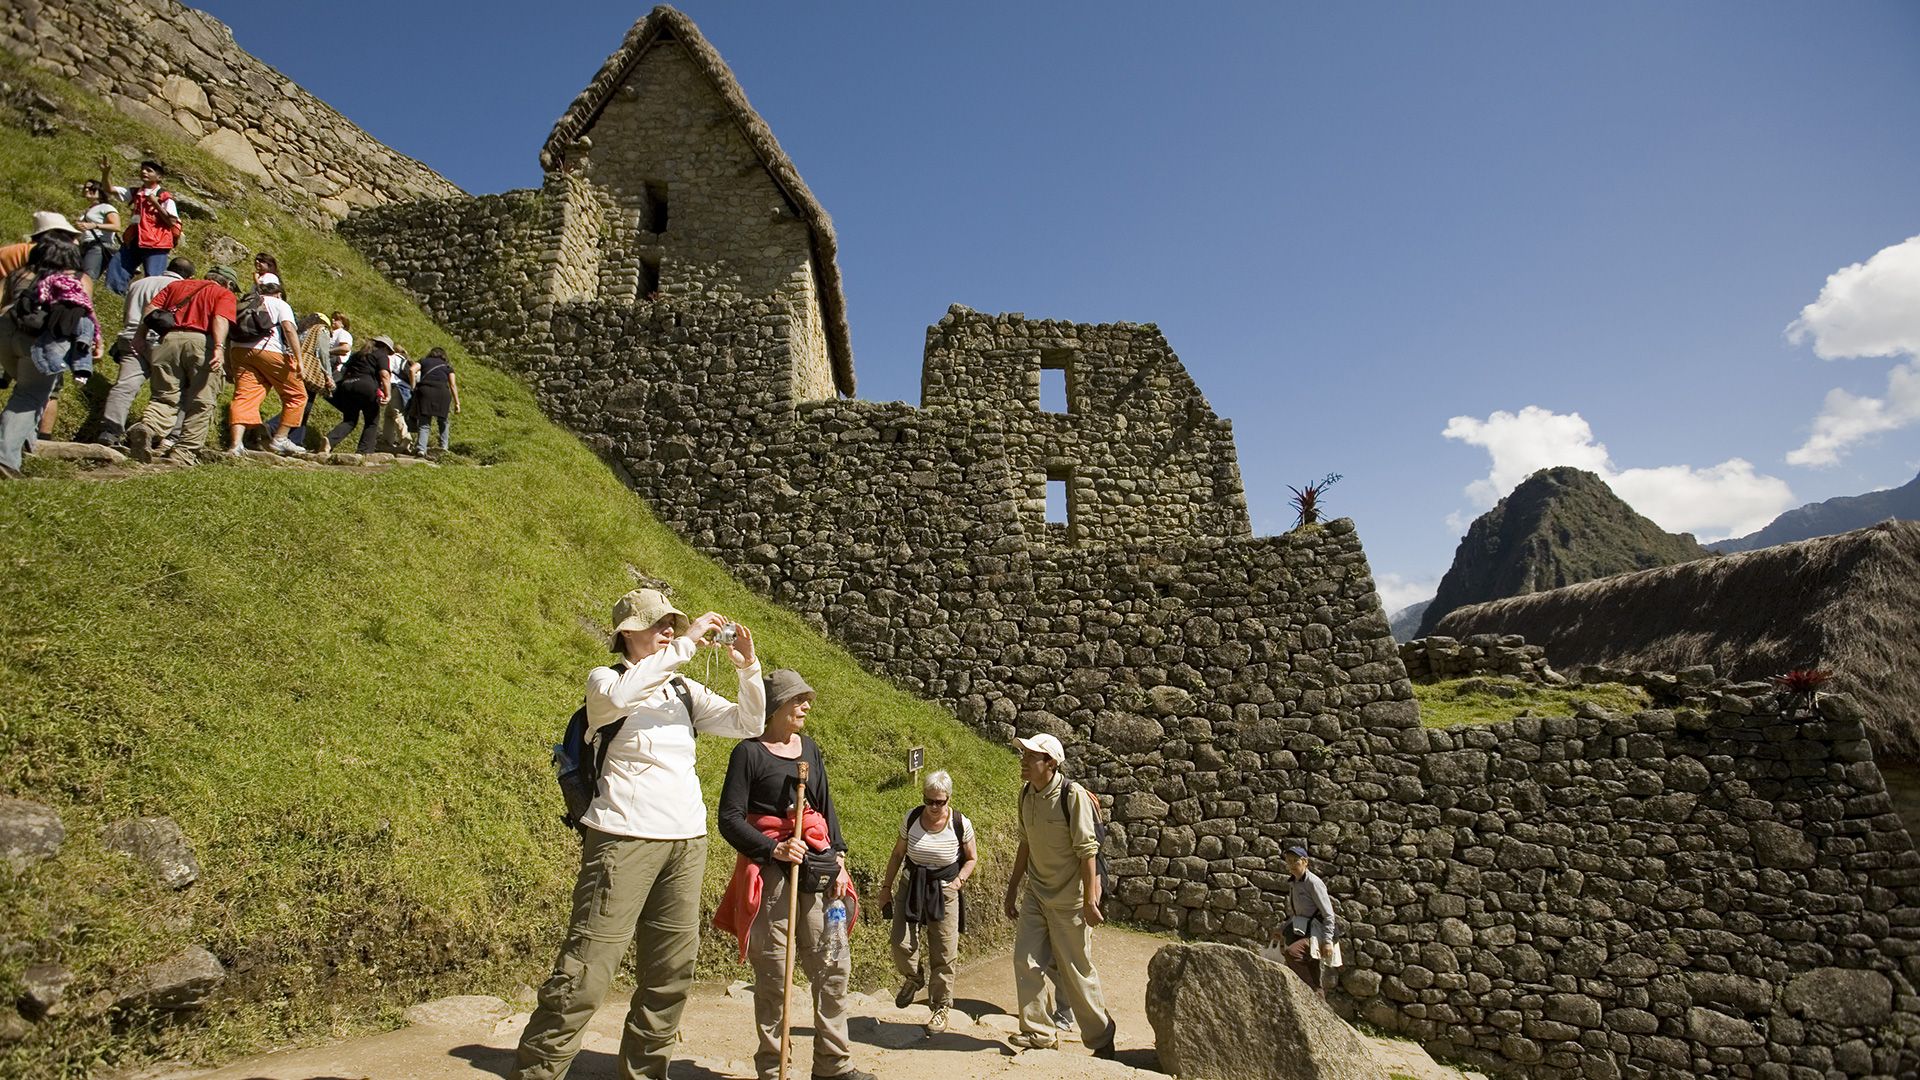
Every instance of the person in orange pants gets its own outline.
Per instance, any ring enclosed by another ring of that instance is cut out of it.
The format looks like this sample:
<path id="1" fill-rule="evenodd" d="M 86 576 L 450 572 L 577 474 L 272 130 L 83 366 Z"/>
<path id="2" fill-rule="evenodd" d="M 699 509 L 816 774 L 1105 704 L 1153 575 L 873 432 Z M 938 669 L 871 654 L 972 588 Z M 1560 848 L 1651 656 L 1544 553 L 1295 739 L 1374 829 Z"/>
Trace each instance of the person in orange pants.
<path id="1" fill-rule="evenodd" d="M 228 365 L 233 374 L 235 391 L 231 406 L 232 444 L 228 453 L 241 454 L 247 428 L 262 425 L 261 410 L 268 388 L 278 392 L 284 414 L 303 415 L 308 394 L 301 376 L 300 344 L 291 307 L 281 298 L 282 287 L 276 273 L 261 273 L 256 280 L 257 300 L 255 304 L 272 326 L 264 335 L 246 333 L 248 316 L 245 312 L 236 324 L 235 338 L 228 351 Z M 302 449 L 283 436 L 275 437 L 270 447 L 278 453 L 299 453 Z"/>

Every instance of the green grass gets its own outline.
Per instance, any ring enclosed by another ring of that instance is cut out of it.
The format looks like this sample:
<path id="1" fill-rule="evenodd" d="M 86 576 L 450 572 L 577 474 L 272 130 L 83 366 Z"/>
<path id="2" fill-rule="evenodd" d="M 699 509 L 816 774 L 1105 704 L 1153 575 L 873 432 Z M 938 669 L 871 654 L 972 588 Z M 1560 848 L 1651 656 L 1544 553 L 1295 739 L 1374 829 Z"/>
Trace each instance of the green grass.
<path id="1" fill-rule="evenodd" d="M 1479 676 L 1413 684 L 1424 727 L 1437 728 L 1498 722 L 1521 716 L 1571 716 L 1578 703 L 1588 702 L 1617 714 L 1629 714 L 1648 708 L 1651 701 L 1640 688 L 1610 684 L 1570 687 L 1548 687 L 1508 677 Z"/>
<path id="2" fill-rule="evenodd" d="M 230 966 L 228 986 L 197 1022 L 116 1030 L 81 1008 L 0 1053 L 0 1075 L 63 1076 L 162 1055 L 211 1060 L 287 1040 L 367 1030 L 418 1000 L 456 992 L 501 992 L 543 978 L 563 926 L 578 844 L 559 824 L 546 750 L 579 699 L 585 670 L 607 657 L 602 635 L 611 602 L 642 574 L 671 582 L 683 609 L 722 611 L 754 627 L 767 664 L 799 667 L 822 695 L 810 725 L 827 753 L 857 876 L 871 889 L 901 816 L 919 797 L 902 775 L 906 746 L 925 745 L 928 765 L 954 771 L 961 806 L 983 830 L 981 898 L 993 901 L 1007 869 L 1018 761 L 932 706 L 875 679 L 796 616 L 757 597 L 662 526 L 578 441 L 543 419 L 525 387 L 454 348 L 466 406 L 454 432 L 463 465 L 369 473 L 215 465 L 108 480 L 36 463 L 32 480 L 0 486 L 0 560 L 11 586 L 0 634 L 0 790 L 56 806 L 69 833 L 61 856 L 0 880 L 0 993 L 11 997 L 27 964 L 58 961 L 75 969 L 74 1002 L 120 987 L 139 967 L 191 943 L 208 946 Z M 278 253 L 299 307 L 350 310 L 359 336 L 390 332 L 417 351 L 452 340 L 334 236 L 301 227 L 246 178 L 5 60 L 4 77 L 45 87 L 71 106 L 58 137 L 37 139 L 0 124 L 0 222 L 20 223 L 34 206 L 70 206 L 90 160 L 118 142 L 161 153 L 198 190 L 217 195 L 218 222 L 188 221 L 190 248 L 217 232 Z M 101 850 L 97 830 L 113 819 L 171 814 L 195 843 L 206 874 L 187 892 L 167 893 L 127 858 Z M 856 935 L 856 975 L 869 986 L 883 979 L 884 921 Z M 731 742 L 703 739 L 699 766 L 712 803 Z M 732 868 L 731 854 L 715 832 L 708 876 L 709 904 Z M 702 972 L 731 976 L 732 942 L 708 937 Z M 977 949 L 1005 932 L 991 902 L 978 904 Z M 80 414 L 71 391 L 66 426 Z"/>

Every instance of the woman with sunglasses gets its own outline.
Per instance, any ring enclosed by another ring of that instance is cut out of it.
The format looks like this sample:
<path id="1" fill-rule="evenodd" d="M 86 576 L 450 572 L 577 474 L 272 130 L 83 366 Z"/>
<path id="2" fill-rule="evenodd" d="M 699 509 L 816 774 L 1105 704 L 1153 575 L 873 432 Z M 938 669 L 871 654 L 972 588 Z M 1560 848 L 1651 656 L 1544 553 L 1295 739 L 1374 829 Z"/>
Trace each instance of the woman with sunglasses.
<path id="1" fill-rule="evenodd" d="M 960 934 L 965 930 L 965 907 L 962 890 L 978 863 L 974 832 L 966 818 L 951 807 L 952 779 L 945 770 L 933 772 L 924 785 L 923 805 L 907 813 L 883 878 L 878 898 L 881 909 L 892 913 L 892 957 L 904 981 L 895 999 L 896 1007 L 906 1008 L 923 985 L 928 986 L 931 1014 L 927 1026 L 928 1034 L 940 1034 L 948 1028 Z M 896 905 L 893 884 L 905 861 L 905 868 Z M 924 972 L 919 959 L 923 940 L 928 954 Z"/>

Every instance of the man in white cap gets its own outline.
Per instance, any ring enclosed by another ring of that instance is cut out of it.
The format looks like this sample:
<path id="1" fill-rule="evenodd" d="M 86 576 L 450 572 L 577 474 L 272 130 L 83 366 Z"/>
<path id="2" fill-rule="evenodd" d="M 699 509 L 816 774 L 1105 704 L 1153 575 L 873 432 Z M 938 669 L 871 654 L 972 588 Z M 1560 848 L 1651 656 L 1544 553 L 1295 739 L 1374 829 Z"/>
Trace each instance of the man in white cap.
<path id="1" fill-rule="evenodd" d="M 1057 983 L 1077 1021 L 1084 1042 L 1102 1059 L 1115 1057 L 1117 1027 L 1103 1000 L 1098 975 L 1091 961 L 1092 928 L 1102 923 L 1095 796 L 1060 773 L 1065 751 L 1057 737 L 1044 733 L 1015 740 L 1021 751 L 1024 782 L 1019 804 L 1021 842 L 1004 899 L 1005 914 L 1017 922 L 1014 961 L 1021 1030 L 1008 1040 L 1016 1049 L 1051 1049 L 1059 1041 L 1047 990 L 1048 968 L 1057 969 Z"/>

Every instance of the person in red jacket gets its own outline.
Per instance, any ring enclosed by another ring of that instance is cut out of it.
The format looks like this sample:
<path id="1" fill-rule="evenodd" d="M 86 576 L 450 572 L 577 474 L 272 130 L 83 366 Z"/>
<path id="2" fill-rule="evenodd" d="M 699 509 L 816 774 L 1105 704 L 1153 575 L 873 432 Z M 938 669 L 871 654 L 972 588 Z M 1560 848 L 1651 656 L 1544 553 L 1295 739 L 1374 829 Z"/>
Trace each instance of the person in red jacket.
<path id="1" fill-rule="evenodd" d="M 237 318 L 237 277 L 231 267 L 215 266 L 204 279 L 176 281 L 157 293 L 148 312 L 170 312 L 174 325 L 150 348 L 146 335 L 136 335 L 135 348 L 151 377 L 151 398 L 142 420 L 128 432 L 128 450 L 138 460 L 150 460 L 159 441 L 171 430 L 175 414 L 184 407 L 184 427 L 167 460 L 179 464 L 195 464 L 198 451 L 205 443 L 218 394 L 220 373 L 229 329 Z"/>
<path id="2" fill-rule="evenodd" d="M 134 189 L 111 184 L 111 162 L 104 156 L 99 160 L 102 171 L 100 185 L 117 198 L 132 205 L 132 219 L 123 236 L 123 243 L 118 254 L 108 265 L 105 281 L 111 290 L 124 294 L 137 269 L 146 274 L 158 274 L 163 271 L 181 237 L 182 230 L 177 203 L 173 195 L 162 187 L 165 170 L 159 162 L 147 159 L 140 166 L 140 186 Z"/>

